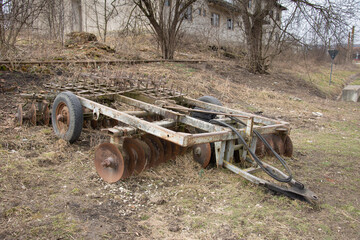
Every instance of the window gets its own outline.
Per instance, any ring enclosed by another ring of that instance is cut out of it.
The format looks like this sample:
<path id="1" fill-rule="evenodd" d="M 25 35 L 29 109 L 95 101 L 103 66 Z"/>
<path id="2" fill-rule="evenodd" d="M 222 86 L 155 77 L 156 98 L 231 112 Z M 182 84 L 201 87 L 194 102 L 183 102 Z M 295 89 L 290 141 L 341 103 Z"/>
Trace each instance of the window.
<path id="1" fill-rule="evenodd" d="M 251 8 L 252 6 L 252 0 L 249 0 L 248 4 L 248 8 Z"/>
<path id="2" fill-rule="evenodd" d="M 163 5 L 167 6 L 170 6 L 170 0 L 165 0 L 165 4 Z"/>
<path id="3" fill-rule="evenodd" d="M 234 26 L 233 20 L 230 18 L 228 19 L 227 20 L 227 29 L 229 30 L 233 30 Z"/>
<path id="4" fill-rule="evenodd" d="M 189 6 L 185 11 L 184 15 L 184 19 L 191 21 L 192 21 L 192 6 Z"/>
<path id="5" fill-rule="evenodd" d="M 202 9 L 200 7 L 198 10 L 198 13 L 201 17 L 202 13 Z"/>
<path id="6" fill-rule="evenodd" d="M 211 25 L 217 27 L 219 27 L 220 18 L 219 14 L 213 13 L 211 13 Z"/>
<path id="7" fill-rule="evenodd" d="M 203 9 L 203 16 L 206 17 L 206 9 Z"/>

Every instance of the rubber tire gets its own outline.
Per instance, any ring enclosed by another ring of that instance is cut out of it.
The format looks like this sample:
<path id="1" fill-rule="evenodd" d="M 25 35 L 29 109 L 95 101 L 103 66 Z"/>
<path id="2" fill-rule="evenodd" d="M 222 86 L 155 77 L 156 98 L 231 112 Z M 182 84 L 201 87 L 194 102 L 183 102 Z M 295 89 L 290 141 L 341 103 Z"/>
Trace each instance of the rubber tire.
<path id="1" fill-rule="evenodd" d="M 82 106 L 77 96 L 70 92 L 63 92 L 58 94 L 54 101 L 52 109 L 52 115 L 51 117 L 53 129 L 56 135 L 61 138 L 69 142 L 70 143 L 74 143 L 80 136 L 82 130 L 83 124 L 83 111 Z M 60 103 L 64 103 L 68 107 L 70 116 L 70 122 L 69 127 L 65 134 L 61 134 L 57 126 L 56 121 L 56 109 Z"/>
<path id="2" fill-rule="evenodd" d="M 209 122 L 210 120 L 215 118 L 216 116 L 216 114 L 210 114 L 198 112 L 192 112 L 191 115 L 192 117 Z M 210 96 L 203 96 L 197 99 L 197 100 L 208 103 L 216 105 L 222 106 L 222 104 L 217 98 Z M 207 110 L 201 108 L 196 107 L 193 109 L 203 110 Z"/>

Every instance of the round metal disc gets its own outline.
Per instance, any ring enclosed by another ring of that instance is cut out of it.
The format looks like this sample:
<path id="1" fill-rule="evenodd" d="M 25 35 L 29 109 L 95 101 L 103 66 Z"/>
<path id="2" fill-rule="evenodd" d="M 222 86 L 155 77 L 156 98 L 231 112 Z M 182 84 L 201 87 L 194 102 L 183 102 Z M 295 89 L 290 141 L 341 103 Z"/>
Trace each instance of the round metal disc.
<path id="1" fill-rule="evenodd" d="M 156 148 L 152 142 L 147 136 L 148 135 L 143 135 L 142 138 L 143 141 L 147 144 L 150 149 L 151 157 L 149 158 L 149 162 L 147 164 L 147 168 L 149 168 L 154 167 L 156 162 L 159 157 L 159 152 L 157 148 Z"/>
<path id="2" fill-rule="evenodd" d="M 164 140 L 162 140 L 162 141 L 164 148 L 164 162 L 165 162 L 169 161 L 172 157 L 172 143 L 168 141 Z"/>
<path id="3" fill-rule="evenodd" d="M 130 175 L 131 173 L 132 175 L 134 171 L 138 173 L 142 172 L 145 168 L 146 163 L 144 150 L 142 149 L 138 140 L 131 138 L 125 138 L 124 140 L 123 147 L 126 152 L 129 156 L 130 161 L 128 167 Z"/>
<path id="4" fill-rule="evenodd" d="M 153 135 L 149 134 L 147 134 L 146 137 L 150 139 L 152 143 L 155 147 L 158 153 L 158 157 L 155 162 L 154 164 L 154 168 L 163 162 L 164 162 L 164 148 L 159 138 Z"/>
<path id="5" fill-rule="evenodd" d="M 19 104 L 16 115 L 16 118 L 20 126 L 22 126 L 23 122 L 23 115 L 22 104 Z"/>
<path id="6" fill-rule="evenodd" d="M 37 113 L 35 103 L 34 101 L 31 106 L 29 114 L 30 122 L 31 124 L 35 126 L 36 124 L 36 115 Z"/>
<path id="7" fill-rule="evenodd" d="M 95 159 L 94 161 L 96 170 L 100 177 L 105 181 L 111 183 L 115 182 L 121 179 L 124 172 L 124 160 L 119 150 L 114 144 L 108 143 L 102 143 L 96 148 L 95 155 Z"/>
<path id="8" fill-rule="evenodd" d="M 202 144 L 198 144 L 193 146 L 193 157 L 195 161 L 201 164 L 203 168 L 206 168 L 210 162 L 211 156 L 211 147 L 210 143 L 206 143 Z"/>
<path id="9" fill-rule="evenodd" d="M 92 129 L 97 129 L 98 123 L 96 120 L 91 120 L 91 124 L 90 124 Z"/>
<path id="10" fill-rule="evenodd" d="M 285 138 L 284 143 L 284 148 L 285 148 L 284 152 L 284 156 L 288 157 L 292 157 L 293 153 L 293 146 L 292 141 L 289 135 L 288 134 Z"/>
<path id="11" fill-rule="evenodd" d="M 47 126 L 50 124 L 50 117 L 49 104 L 45 101 L 43 101 L 42 117 L 43 124 Z"/>
<path id="12" fill-rule="evenodd" d="M 145 169 L 148 169 L 149 167 L 149 166 L 151 159 L 151 150 L 148 144 L 145 142 L 139 139 L 136 140 L 139 142 L 139 143 L 141 147 L 144 150 L 145 156 L 146 165 L 145 163 Z"/>
<path id="13" fill-rule="evenodd" d="M 175 160 L 178 154 L 179 155 L 180 153 L 180 148 L 181 146 L 174 143 L 172 143 L 172 160 Z"/>
<path id="14" fill-rule="evenodd" d="M 69 110 L 67 106 L 64 102 L 60 102 L 57 106 L 55 111 L 56 117 L 56 124 L 60 132 L 60 134 L 65 134 L 67 131 L 69 127 L 70 121 L 70 115 Z"/>

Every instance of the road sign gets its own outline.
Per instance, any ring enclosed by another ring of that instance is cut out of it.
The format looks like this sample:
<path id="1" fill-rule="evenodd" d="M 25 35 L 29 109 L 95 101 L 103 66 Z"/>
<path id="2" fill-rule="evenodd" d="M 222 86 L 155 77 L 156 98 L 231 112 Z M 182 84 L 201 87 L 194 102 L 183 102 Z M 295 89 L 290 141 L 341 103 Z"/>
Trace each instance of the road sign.
<path id="1" fill-rule="evenodd" d="M 338 53 L 338 50 L 332 49 L 330 50 L 328 50 L 328 52 L 332 60 L 335 58 Z"/>
<path id="2" fill-rule="evenodd" d="M 328 49 L 328 52 L 332 60 L 331 66 L 331 70 L 330 75 L 329 86 L 331 83 L 332 74 L 333 66 L 333 61 L 336 56 L 337 55 L 339 51 L 334 49 L 330 49 L 329 51 Z"/>

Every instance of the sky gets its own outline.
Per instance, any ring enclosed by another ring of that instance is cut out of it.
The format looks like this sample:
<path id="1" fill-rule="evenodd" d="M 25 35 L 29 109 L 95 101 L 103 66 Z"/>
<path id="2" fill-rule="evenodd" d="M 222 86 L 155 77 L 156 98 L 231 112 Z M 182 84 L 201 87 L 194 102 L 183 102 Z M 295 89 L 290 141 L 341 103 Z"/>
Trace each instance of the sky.
<path id="1" fill-rule="evenodd" d="M 354 43 L 356 44 L 360 44 L 360 0 L 355 5 L 355 9 L 359 11 L 357 15 L 357 19 L 354 19 L 348 23 L 355 26 L 355 38 Z M 279 2 L 284 6 L 288 8 L 288 10 L 284 11 L 283 14 L 283 19 L 286 19 L 292 12 L 294 8 L 294 4 L 289 0 L 280 0 Z M 296 34 L 301 35 L 305 35 L 310 25 L 305 22 L 306 21 L 301 21 L 301 23 L 292 31 Z M 345 5 L 350 2 L 353 2 L 349 0 L 330 0 L 331 1 L 329 2 L 333 2 L 337 4 L 342 4 L 339 6 Z M 309 0 L 310 2 L 318 4 L 321 4 L 321 2 L 329 1 L 329 0 Z M 343 40 L 343 43 L 347 44 L 348 39 L 347 38 Z M 348 31 L 350 32 L 351 30 L 351 26 Z"/>

